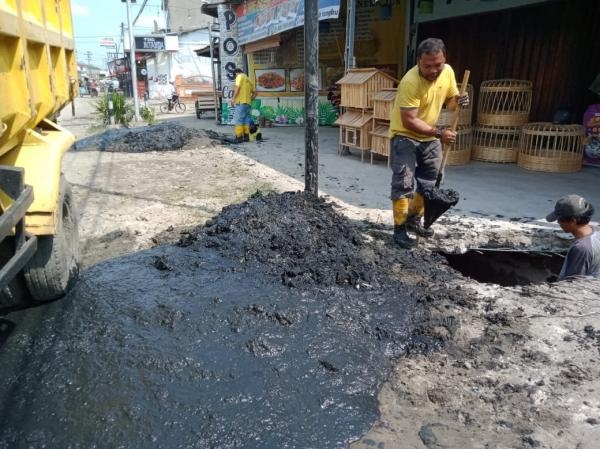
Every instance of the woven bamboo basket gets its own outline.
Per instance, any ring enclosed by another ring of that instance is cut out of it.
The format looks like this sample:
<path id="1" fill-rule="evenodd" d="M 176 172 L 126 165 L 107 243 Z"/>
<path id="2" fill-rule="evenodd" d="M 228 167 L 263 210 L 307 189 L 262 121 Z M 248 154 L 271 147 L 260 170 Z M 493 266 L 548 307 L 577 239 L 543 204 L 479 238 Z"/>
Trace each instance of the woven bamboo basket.
<path id="1" fill-rule="evenodd" d="M 463 108 L 459 111 L 459 116 L 458 125 L 472 125 L 473 99 L 474 89 L 472 85 L 468 83 L 467 88 L 467 92 L 469 96 L 470 102 L 467 107 Z M 449 127 L 452 125 L 454 117 L 454 111 L 444 108 L 441 112 L 437 122 L 437 127 Z M 459 91 L 461 88 L 461 83 L 458 83 Z"/>
<path id="2" fill-rule="evenodd" d="M 509 163 L 516 162 L 518 157 L 519 141 L 522 127 L 516 126 L 507 127 L 497 126 L 479 125 L 475 127 L 473 134 L 473 141 L 471 159 L 479 161 L 501 163 Z"/>
<path id="3" fill-rule="evenodd" d="M 465 125 L 461 126 L 458 126 L 456 132 L 456 140 L 449 150 L 446 164 L 452 166 L 468 164 L 471 158 L 472 140 L 472 127 L 469 125 Z"/>
<path id="4" fill-rule="evenodd" d="M 518 156 L 518 166 L 530 170 L 537 171 L 563 173 L 574 172 L 581 170 L 584 145 L 584 127 L 580 125 L 563 125 L 542 122 L 538 123 L 530 123 L 523 126 Z"/>
<path id="5" fill-rule="evenodd" d="M 528 122 L 531 108 L 532 96 L 532 81 L 509 79 L 499 79 L 497 80 L 490 80 L 482 82 L 480 88 L 477 113 L 477 122 L 482 125 L 503 126 L 519 126 Z"/>

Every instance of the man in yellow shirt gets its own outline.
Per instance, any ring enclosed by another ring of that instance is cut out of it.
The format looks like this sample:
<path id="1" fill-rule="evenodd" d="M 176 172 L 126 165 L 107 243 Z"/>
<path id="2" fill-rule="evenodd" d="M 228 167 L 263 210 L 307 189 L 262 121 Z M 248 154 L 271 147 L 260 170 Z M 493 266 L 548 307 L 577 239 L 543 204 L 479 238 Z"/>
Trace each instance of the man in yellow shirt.
<path id="1" fill-rule="evenodd" d="M 235 106 L 234 119 L 234 125 L 235 143 L 240 143 L 245 141 L 249 141 L 250 129 L 250 117 L 251 101 L 255 98 L 256 94 L 255 86 L 246 74 L 240 68 L 236 68 L 234 72 L 236 75 L 234 93 L 230 105 Z"/>
<path id="2" fill-rule="evenodd" d="M 450 129 L 440 129 L 435 126 L 444 103 L 449 109 L 455 109 L 458 104 L 467 105 L 469 100 L 467 95 L 460 97 L 453 69 L 446 62 L 446 49 L 442 40 L 428 37 L 417 46 L 417 64 L 406 73 L 399 83 L 390 121 L 391 157 L 390 163 L 393 173 L 391 187 L 391 198 L 393 202 L 394 230 L 394 242 L 404 248 L 410 248 L 416 245 L 416 239 L 410 236 L 407 231 L 425 237 L 433 236 L 433 230 L 424 228 L 421 223 L 424 210 L 424 191 L 434 187 L 442 159 L 442 144 L 453 144 L 456 139 L 456 133 Z"/>

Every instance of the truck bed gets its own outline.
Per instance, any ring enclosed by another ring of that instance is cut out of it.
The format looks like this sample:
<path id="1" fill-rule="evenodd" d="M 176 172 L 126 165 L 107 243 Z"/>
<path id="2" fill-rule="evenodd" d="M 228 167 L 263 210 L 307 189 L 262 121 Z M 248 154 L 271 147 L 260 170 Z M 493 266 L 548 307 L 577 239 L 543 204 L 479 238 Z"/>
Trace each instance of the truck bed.
<path id="1" fill-rule="evenodd" d="M 9 0 L 0 2 L 0 71 L 3 75 L 0 79 L 0 92 L 2 92 L 2 108 L 0 108 L 0 157 L 21 142 L 27 129 L 32 129 L 45 118 L 53 118 L 71 99 L 77 86 L 77 69 L 70 4 L 69 0 L 37 0 L 19 1 Z"/>

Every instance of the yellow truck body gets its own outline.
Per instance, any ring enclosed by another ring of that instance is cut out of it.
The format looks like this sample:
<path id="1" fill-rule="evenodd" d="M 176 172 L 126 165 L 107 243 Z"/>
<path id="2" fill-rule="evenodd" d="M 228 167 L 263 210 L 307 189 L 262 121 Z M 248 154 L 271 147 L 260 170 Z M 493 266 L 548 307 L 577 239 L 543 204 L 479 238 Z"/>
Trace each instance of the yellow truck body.
<path id="1" fill-rule="evenodd" d="M 18 263 L 0 257 L 0 295 L 7 286 L 8 280 L 20 266 L 25 267 L 35 250 L 35 236 L 55 236 L 61 229 L 65 208 L 64 201 L 65 181 L 60 178 L 63 155 L 75 141 L 73 135 L 53 122 L 58 114 L 77 94 L 77 68 L 70 0 L 0 0 L 0 242 L 8 236 L 15 236 Z M 21 221 L 15 215 L 24 208 L 26 202 L 27 215 Z M 28 255 L 23 254 L 29 240 Z"/>
<path id="2" fill-rule="evenodd" d="M 25 167 L 25 183 L 33 187 L 35 200 L 29 211 L 42 219 L 33 218 L 27 222 L 28 230 L 36 235 L 53 233 L 53 217 L 58 190 L 62 157 L 74 140 L 71 134 L 49 121 L 72 99 L 76 89 L 77 69 L 70 4 L 69 0 L 0 0 L 0 90 L 2 97 L 0 108 L 0 164 Z M 10 201 L 3 197 L 3 203 Z"/>

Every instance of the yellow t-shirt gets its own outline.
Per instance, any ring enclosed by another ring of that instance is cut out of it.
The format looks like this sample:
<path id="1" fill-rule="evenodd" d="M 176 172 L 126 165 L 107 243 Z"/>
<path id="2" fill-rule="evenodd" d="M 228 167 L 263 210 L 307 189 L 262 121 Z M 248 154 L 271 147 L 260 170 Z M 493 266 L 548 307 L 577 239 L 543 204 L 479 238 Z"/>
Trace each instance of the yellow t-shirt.
<path id="1" fill-rule="evenodd" d="M 239 88 L 239 92 L 236 100 L 238 104 L 251 104 L 252 100 L 252 95 L 254 92 L 254 85 L 247 75 L 240 73 L 236 77 L 235 81 L 235 85 Z"/>
<path id="2" fill-rule="evenodd" d="M 401 108 L 418 108 L 417 117 L 433 127 L 437 122 L 442 108 L 446 100 L 459 94 L 454 72 L 450 65 L 446 64 L 438 78 L 432 82 L 420 76 L 418 66 L 415 66 L 408 71 L 401 80 L 398 86 L 390 121 L 390 139 L 396 135 L 402 135 L 420 141 L 434 140 L 433 136 L 418 134 L 404 127 L 401 117 Z"/>

